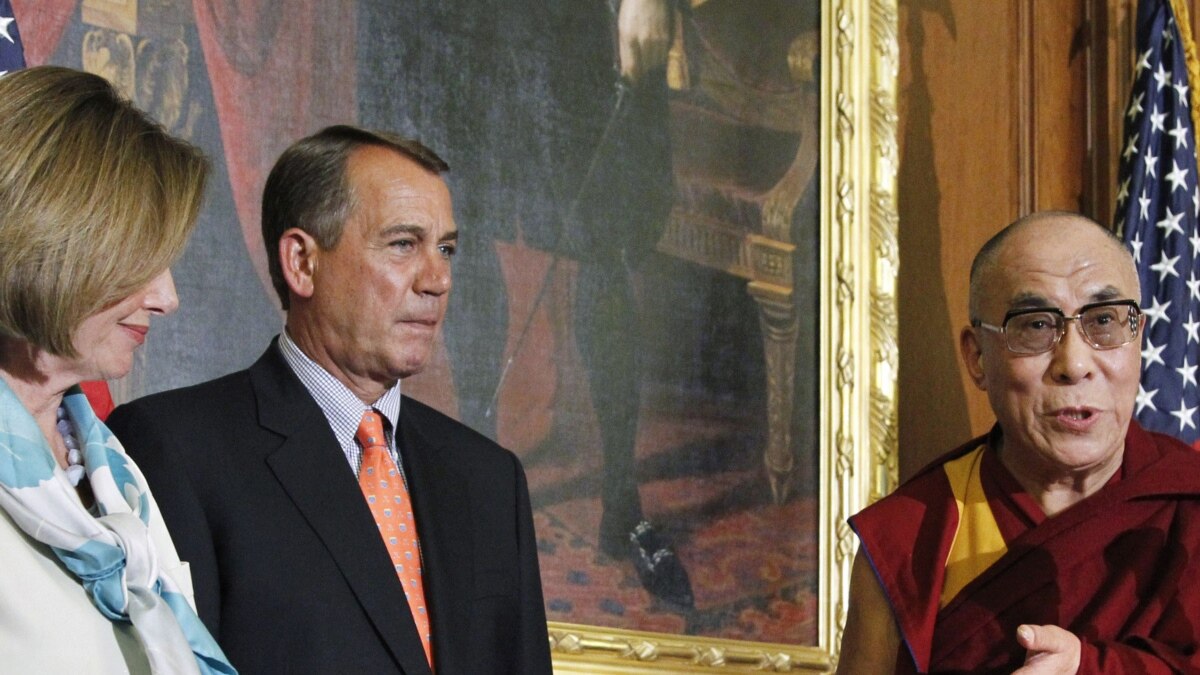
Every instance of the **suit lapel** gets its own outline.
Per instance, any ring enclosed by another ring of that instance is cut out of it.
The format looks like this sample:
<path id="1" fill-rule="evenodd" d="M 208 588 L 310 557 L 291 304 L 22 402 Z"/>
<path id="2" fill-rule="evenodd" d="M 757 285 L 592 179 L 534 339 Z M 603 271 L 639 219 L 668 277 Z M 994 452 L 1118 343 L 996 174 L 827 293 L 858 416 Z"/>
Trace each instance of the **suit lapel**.
<path id="1" fill-rule="evenodd" d="M 438 459 L 439 452 L 446 451 L 443 441 L 423 432 L 419 411 L 406 400 L 401 406 L 398 440 L 412 498 L 422 550 L 426 599 L 430 612 L 435 660 L 439 670 L 458 672 L 468 664 L 455 668 L 454 658 L 468 652 L 467 645 L 456 645 L 456 636 L 468 636 L 469 611 L 474 589 L 472 541 L 468 483 L 465 477 Z"/>
<path id="2" fill-rule="evenodd" d="M 249 371 L 258 402 L 259 422 L 263 427 L 284 437 L 284 442 L 266 458 L 267 464 L 291 499 L 328 550 L 351 590 L 404 673 L 426 674 L 430 671 L 402 589 L 388 561 L 388 554 L 352 474 L 322 411 L 279 354 L 273 343 L 267 353 Z"/>

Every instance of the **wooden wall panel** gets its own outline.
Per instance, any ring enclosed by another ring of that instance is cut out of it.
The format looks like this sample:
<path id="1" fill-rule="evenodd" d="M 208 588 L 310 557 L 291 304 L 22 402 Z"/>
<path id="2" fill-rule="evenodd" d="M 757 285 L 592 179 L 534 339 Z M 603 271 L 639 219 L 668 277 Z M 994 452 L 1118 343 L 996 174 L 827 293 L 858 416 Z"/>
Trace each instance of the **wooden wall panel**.
<path id="1" fill-rule="evenodd" d="M 1028 0 L 1027 9 L 1032 15 L 1030 45 L 1027 66 L 1019 76 L 1030 81 L 1028 88 L 1032 94 L 1020 123 L 1033 139 L 1029 153 L 1032 158 L 1033 200 L 1021 209 L 1022 213 L 1034 210 L 1055 209 L 1085 212 L 1084 187 L 1087 176 L 1088 139 L 1088 97 L 1086 60 L 1089 38 L 1083 2 L 1066 0 L 1045 1 Z"/>
<path id="2" fill-rule="evenodd" d="M 975 252 L 991 235 L 1022 214 L 1045 209 L 1075 210 L 1109 219 L 1110 174 L 1115 175 L 1112 108 L 1121 106 L 1114 91 L 1124 63 L 1114 57 L 1123 41 L 1109 36 L 1130 23 L 1122 18 L 1134 0 L 1011 0 L 1003 2 L 968 0 L 900 0 L 901 59 L 899 208 L 901 269 L 899 283 L 900 407 L 900 461 L 902 477 L 993 424 L 986 398 L 965 378 L 957 356 L 957 335 L 966 324 L 969 266 Z"/>
<path id="3" fill-rule="evenodd" d="M 1134 63 L 1136 0 L 1113 1 L 1093 0 L 1088 7 L 1093 48 L 1089 53 L 1089 133 L 1092 146 L 1089 168 L 1090 190 L 1087 211 L 1101 223 L 1112 224 L 1115 205 L 1118 161 L 1122 146 L 1124 111 L 1128 101 Z"/>
<path id="4" fill-rule="evenodd" d="M 962 374 L 957 355 L 957 332 L 966 320 L 966 281 L 972 253 L 1016 211 L 1020 193 L 1016 114 L 1019 18 L 1016 5 L 1005 2 L 974 2 L 970 0 L 909 0 L 900 4 L 900 165 L 898 189 L 900 223 L 899 328 L 900 365 L 899 424 L 900 461 L 902 478 L 985 423 L 986 404 Z"/>

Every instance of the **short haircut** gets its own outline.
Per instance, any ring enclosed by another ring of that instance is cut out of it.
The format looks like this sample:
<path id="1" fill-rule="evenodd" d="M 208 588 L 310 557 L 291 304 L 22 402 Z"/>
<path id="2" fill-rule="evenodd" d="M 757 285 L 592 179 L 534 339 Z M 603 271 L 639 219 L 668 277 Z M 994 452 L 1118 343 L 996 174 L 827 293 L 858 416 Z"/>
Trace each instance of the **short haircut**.
<path id="1" fill-rule="evenodd" d="M 174 137 L 132 105 L 100 76 L 59 67 L 43 66 L 18 71 L 0 78 L 0 333 L 25 340 L 54 355 L 76 357 L 72 334 L 86 318 L 130 296 L 167 269 L 182 251 L 199 214 L 209 165 L 199 149 Z"/>
<path id="2" fill-rule="evenodd" d="M 294 227 L 311 235 L 322 249 L 329 250 L 336 246 L 354 207 L 354 194 L 348 178 L 347 166 L 350 155 L 361 147 L 379 147 L 395 151 L 438 176 L 449 170 L 448 165 L 432 150 L 415 140 L 385 131 L 370 130 L 347 125 L 334 125 L 296 142 L 282 153 L 267 178 L 262 201 L 262 236 L 267 255 L 269 273 L 284 310 L 289 308 L 288 287 L 282 273 L 278 244 L 284 232 Z"/>
<path id="3" fill-rule="evenodd" d="M 1023 227 L 1032 223 L 1047 219 L 1062 218 L 1090 224 L 1107 236 L 1115 247 L 1119 247 L 1129 257 L 1132 265 L 1132 256 L 1120 237 L 1111 230 L 1085 215 L 1064 211 L 1043 211 L 1026 215 L 1009 224 L 988 240 L 980 249 L 973 260 L 970 271 L 969 284 L 969 318 L 972 322 L 983 319 L 979 315 L 979 305 L 985 290 L 982 285 L 984 273 L 995 261 L 1003 244 L 1010 236 Z"/>

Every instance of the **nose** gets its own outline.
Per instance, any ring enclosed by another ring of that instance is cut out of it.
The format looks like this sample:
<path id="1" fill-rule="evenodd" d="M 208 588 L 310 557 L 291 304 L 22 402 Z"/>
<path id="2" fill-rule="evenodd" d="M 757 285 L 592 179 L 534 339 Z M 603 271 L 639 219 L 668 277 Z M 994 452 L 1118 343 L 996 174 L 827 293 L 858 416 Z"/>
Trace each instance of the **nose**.
<path id="1" fill-rule="evenodd" d="M 1093 371 L 1095 350 L 1085 339 L 1078 321 L 1073 321 L 1066 324 L 1062 337 L 1053 349 L 1049 372 L 1054 381 L 1062 383 L 1076 382 L 1090 377 Z"/>
<path id="2" fill-rule="evenodd" d="M 143 307 L 152 313 L 166 315 L 173 313 L 178 307 L 179 303 L 170 269 L 166 269 L 147 284 L 143 303 Z"/>
<path id="3" fill-rule="evenodd" d="M 452 268 L 449 257 L 442 252 L 437 246 L 433 251 L 426 256 L 414 282 L 414 290 L 418 293 L 439 296 L 447 294 L 450 290 L 452 285 Z"/>

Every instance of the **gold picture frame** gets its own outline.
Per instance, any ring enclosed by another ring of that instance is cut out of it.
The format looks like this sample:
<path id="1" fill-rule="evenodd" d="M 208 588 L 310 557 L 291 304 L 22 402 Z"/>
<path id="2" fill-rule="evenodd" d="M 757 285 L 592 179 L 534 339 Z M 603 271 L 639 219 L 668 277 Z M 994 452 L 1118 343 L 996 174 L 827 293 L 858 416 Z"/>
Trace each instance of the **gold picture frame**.
<path id="1" fill-rule="evenodd" d="M 897 481 L 897 345 L 896 278 L 898 270 L 896 176 L 898 166 L 896 94 L 899 56 L 896 0 L 821 0 L 821 6 L 820 271 L 819 419 L 830 422 L 820 429 L 819 614 L 818 645 L 798 646 L 653 633 L 550 622 L 555 673 L 754 672 L 830 671 L 835 667 L 846 616 L 851 562 L 857 545 L 845 519 L 892 488 Z"/>

